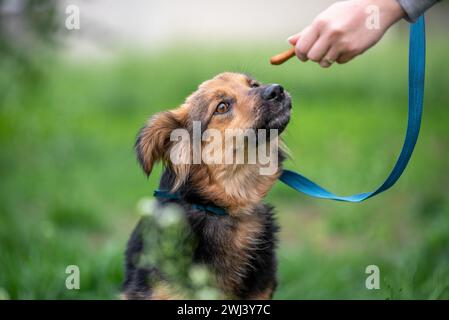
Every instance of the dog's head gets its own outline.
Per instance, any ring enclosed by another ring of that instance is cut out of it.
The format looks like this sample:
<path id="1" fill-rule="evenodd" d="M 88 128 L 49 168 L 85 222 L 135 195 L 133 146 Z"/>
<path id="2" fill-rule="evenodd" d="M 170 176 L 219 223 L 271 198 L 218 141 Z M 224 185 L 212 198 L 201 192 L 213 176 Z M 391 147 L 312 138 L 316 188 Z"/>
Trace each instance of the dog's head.
<path id="1" fill-rule="evenodd" d="M 282 86 L 275 84 L 262 84 L 246 75 L 235 73 L 222 73 L 200 85 L 197 91 L 187 98 L 184 104 L 176 109 L 159 113 L 152 117 L 139 134 L 136 144 L 138 158 L 146 174 L 150 174 L 155 162 L 161 161 L 175 173 L 176 179 L 173 189 L 179 188 L 183 185 L 188 184 L 204 193 L 223 192 L 227 198 L 246 197 L 246 190 L 255 190 L 261 185 L 268 185 L 259 192 L 263 197 L 280 174 L 280 165 L 276 164 L 276 170 L 263 176 L 258 180 L 259 173 L 254 170 L 263 166 L 257 150 L 263 148 L 283 157 L 280 149 L 273 149 L 273 145 L 278 146 L 278 136 L 272 133 L 281 133 L 286 127 L 290 119 L 291 101 L 289 94 L 283 90 Z M 215 158 L 214 163 L 204 163 L 204 154 L 200 157 L 200 162 L 195 161 L 195 137 L 201 146 L 210 151 L 212 141 L 223 151 L 222 157 Z M 235 154 L 239 150 L 256 153 L 256 163 L 250 163 L 248 153 L 244 157 L 244 163 L 231 163 L 225 160 L 225 153 Z M 182 134 L 174 134 L 178 130 L 184 130 L 189 141 L 181 141 Z M 244 137 L 244 142 L 239 145 L 236 141 L 239 135 Z M 256 143 L 252 144 L 248 141 L 254 136 Z M 227 136 L 228 132 L 234 132 L 237 136 Z M 175 151 L 175 158 L 183 160 L 175 163 L 173 155 Z M 263 130 L 267 131 L 265 135 L 259 135 Z M 253 135 L 247 134 L 252 131 Z"/>

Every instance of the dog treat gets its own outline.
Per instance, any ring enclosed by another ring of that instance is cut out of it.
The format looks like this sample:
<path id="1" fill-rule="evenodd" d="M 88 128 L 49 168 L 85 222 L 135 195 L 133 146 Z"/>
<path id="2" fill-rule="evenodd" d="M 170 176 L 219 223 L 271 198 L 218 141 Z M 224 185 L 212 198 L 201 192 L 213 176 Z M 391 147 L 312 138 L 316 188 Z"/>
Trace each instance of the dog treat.
<path id="1" fill-rule="evenodd" d="M 294 56 L 295 56 L 295 49 L 293 46 L 292 48 L 272 57 L 269 62 L 273 65 L 279 65 L 283 63 L 288 60 Z"/>

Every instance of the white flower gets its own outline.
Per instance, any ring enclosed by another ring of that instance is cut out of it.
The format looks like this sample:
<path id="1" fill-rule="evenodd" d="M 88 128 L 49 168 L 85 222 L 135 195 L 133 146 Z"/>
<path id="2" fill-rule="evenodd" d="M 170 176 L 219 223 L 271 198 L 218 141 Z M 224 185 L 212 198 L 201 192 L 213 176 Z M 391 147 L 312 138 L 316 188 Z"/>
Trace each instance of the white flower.
<path id="1" fill-rule="evenodd" d="M 175 206 L 171 205 L 171 207 L 169 204 L 169 206 L 162 208 L 160 213 L 157 218 L 159 225 L 164 228 L 177 224 L 181 221 L 182 217 L 180 210 Z"/>
<path id="2" fill-rule="evenodd" d="M 207 268 L 203 266 L 192 266 L 189 271 L 189 276 L 191 280 L 195 285 L 199 285 L 204 286 L 202 285 L 208 284 L 207 283 L 209 276 L 209 272 Z"/>
<path id="3" fill-rule="evenodd" d="M 213 288 L 209 287 L 205 287 L 205 288 L 198 290 L 196 294 L 196 298 L 200 300 L 215 300 L 220 299 L 219 291 Z"/>
<path id="4" fill-rule="evenodd" d="M 156 206 L 155 200 L 151 198 L 146 197 L 141 199 L 140 199 L 137 204 L 137 209 L 141 215 L 154 216 L 155 210 L 155 204 Z"/>
<path id="5" fill-rule="evenodd" d="M 10 298 L 8 292 L 4 289 L 0 287 L 0 300 L 9 300 Z"/>

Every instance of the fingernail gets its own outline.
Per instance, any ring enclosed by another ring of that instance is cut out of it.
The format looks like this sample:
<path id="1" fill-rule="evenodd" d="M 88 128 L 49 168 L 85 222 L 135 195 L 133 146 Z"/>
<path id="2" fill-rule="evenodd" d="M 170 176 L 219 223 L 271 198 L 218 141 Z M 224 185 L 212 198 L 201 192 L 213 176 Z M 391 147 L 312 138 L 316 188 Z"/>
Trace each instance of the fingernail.
<path id="1" fill-rule="evenodd" d="M 293 36 L 289 36 L 291 37 L 288 37 L 286 41 L 291 44 L 291 40 L 295 37 Z"/>

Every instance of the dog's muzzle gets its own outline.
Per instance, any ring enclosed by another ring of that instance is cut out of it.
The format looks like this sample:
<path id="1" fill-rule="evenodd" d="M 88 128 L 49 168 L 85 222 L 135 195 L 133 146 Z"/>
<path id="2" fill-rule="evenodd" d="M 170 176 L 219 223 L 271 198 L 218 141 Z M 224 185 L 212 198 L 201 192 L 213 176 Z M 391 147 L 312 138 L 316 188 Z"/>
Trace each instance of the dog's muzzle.
<path id="1" fill-rule="evenodd" d="M 281 85 L 277 84 L 271 84 L 261 88 L 260 95 L 262 105 L 259 111 L 259 127 L 266 129 L 277 129 L 281 133 L 286 127 L 290 119 L 290 113 L 292 108 L 290 95 L 285 91 Z"/>

